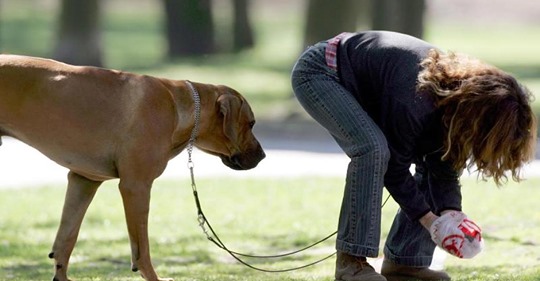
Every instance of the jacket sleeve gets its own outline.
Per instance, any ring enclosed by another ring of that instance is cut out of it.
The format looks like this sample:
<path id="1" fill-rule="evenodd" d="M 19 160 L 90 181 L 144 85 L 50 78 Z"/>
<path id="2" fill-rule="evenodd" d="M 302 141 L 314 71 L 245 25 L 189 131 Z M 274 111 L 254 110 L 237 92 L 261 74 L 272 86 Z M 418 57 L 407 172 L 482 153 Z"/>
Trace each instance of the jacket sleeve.
<path id="1" fill-rule="evenodd" d="M 423 129 L 421 123 L 415 119 L 414 114 L 410 114 L 405 106 L 403 107 L 398 104 L 393 104 L 394 111 L 391 119 L 385 120 L 385 129 L 391 155 L 384 181 L 387 189 L 403 211 L 410 220 L 417 220 L 430 211 L 430 207 L 425 197 L 420 191 L 414 178 L 411 173 L 410 169 L 414 159 L 416 142 Z"/>
<path id="2" fill-rule="evenodd" d="M 448 161 L 441 160 L 442 156 L 442 152 L 439 151 L 432 153 L 425 156 L 425 164 L 428 171 L 428 178 L 432 199 L 435 205 L 435 213 L 439 215 L 442 210 L 454 210 L 461 211 L 462 207 L 461 202 L 462 202 L 461 187 L 459 179 L 463 170 L 457 172 Z"/>
<path id="3" fill-rule="evenodd" d="M 408 157 L 399 150 L 390 148 L 392 155 L 385 178 L 385 185 L 390 194 L 399 205 L 402 210 L 411 221 L 417 220 L 430 211 L 430 207 L 425 198 L 418 188 L 416 181 L 409 170 L 412 163 L 412 161 L 407 161 Z"/>

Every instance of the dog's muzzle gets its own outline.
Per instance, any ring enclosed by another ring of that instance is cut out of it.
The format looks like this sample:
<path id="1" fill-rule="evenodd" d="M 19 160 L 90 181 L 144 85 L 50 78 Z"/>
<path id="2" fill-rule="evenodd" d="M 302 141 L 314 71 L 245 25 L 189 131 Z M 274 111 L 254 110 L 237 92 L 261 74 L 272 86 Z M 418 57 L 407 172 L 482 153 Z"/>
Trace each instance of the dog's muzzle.
<path id="1" fill-rule="evenodd" d="M 266 156 L 263 150 L 259 144 L 258 148 L 240 153 L 237 153 L 231 156 L 221 156 L 222 163 L 230 168 L 236 170 L 246 170 L 251 169 L 256 167 L 260 161 L 264 159 Z"/>

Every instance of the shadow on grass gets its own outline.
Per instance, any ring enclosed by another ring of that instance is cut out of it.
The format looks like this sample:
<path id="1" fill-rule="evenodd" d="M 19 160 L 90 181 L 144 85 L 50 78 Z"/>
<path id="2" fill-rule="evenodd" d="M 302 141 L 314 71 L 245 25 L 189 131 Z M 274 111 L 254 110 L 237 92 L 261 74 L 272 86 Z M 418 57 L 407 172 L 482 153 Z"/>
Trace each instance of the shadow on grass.
<path id="1" fill-rule="evenodd" d="M 312 278 L 294 278 L 288 273 L 278 273 L 272 274 L 256 271 L 241 265 L 231 258 L 218 254 L 213 254 L 207 251 L 195 251 L 175 256 L 154 255 L 153 263 L 158 274 L 165 277 L 172 277 L 176 280 L 264 280 L 268 281 L 275 280 L 315 280 Z M 121 256 L 117 255 L 88 257 L 79 255 L 73 257 L 73 261 L 70 265 L 68 277 L 81 281 L 86 280 L 142 280 L 138 273 L 131 272 L 130 260 L 129 256 Z M 18 261 L 13 261 L 8 265 L 0 266 L 0 280 L 50 280 L 54 274 L 52 261 L 43 259 L 38 262 Z M 286 268 L 304 264 L 313 257 L 308 256 L 292 260 L 281 260 L 275 263 L 253 262 L 255 266 L 269 269 L 276 268 Z M 310 275 L 309 271 L 303 271 Z M 327 272 L 331 275 L 331 271 Z"/>
<path id="2" fill-rule="evenodd" d="M 498 266 L 467 267 L 451 267 L 447 269 L 454 281 L 530 281 L 536 281 L 540 280 L 540 269 L 537 268 L 525 267 L 517 271 L 514 265 L 509 265 L 506 267 L 498 265 Z M 515 274 L 519 271 L 519 275 Z"/>

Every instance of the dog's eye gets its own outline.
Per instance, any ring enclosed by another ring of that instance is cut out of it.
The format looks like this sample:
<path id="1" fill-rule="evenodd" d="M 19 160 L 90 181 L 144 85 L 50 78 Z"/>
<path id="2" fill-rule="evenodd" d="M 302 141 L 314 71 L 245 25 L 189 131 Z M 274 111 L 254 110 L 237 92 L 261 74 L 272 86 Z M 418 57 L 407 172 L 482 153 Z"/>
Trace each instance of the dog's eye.
<path id="1" fill-rule="evenodd" d="M 256 122 L 255 121 L 251 121 L 249 124 L 249 127 L 252 128 L 253 128 Z"/>

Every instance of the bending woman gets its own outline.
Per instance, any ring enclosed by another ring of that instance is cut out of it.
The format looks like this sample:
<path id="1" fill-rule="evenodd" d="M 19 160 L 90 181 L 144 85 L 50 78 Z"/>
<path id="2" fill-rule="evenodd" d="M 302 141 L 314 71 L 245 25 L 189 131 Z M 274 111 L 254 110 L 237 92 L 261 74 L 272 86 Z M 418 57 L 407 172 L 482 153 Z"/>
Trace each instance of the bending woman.
<path id="1" fill-rule="evenodd" d="M 531 94 L 510 75 L 494 67 L 467 56 L 443 52 L 425 41 L 399 33 L 379 31 L 368 31 L 357 33 L 343 33 L 331 39 L 312 46 L 301 55 L 292 71 L 292 84 L 297 99 L 307 112 L 328 131 L 351 160 L 347 172 L 344 196 L 338 224 L 336 281 L 387 280 L 451 280 L 447 273 L 428 269 L 436 243 L 431 239 L 429 230 L 435 220 L 449 212 L 461 212 L 461 197 L 459 177 L 464 168 L 475 167 L 483 178 L 492 177 L 498 185 L 505 181 L 505 171 L 515 180 L 520 180 L 520 168 L 533 157 L 536 140 L 536 121 L 530 106 Z M 380 276 L 367 262 L 365 257 L 377 257 L 379 251 L 382 192 L 384 185 L 400 207 L 385 244 L 383 265 Z M 413 163 L 417 166 L 414 176 L 409 172 Z"/>

